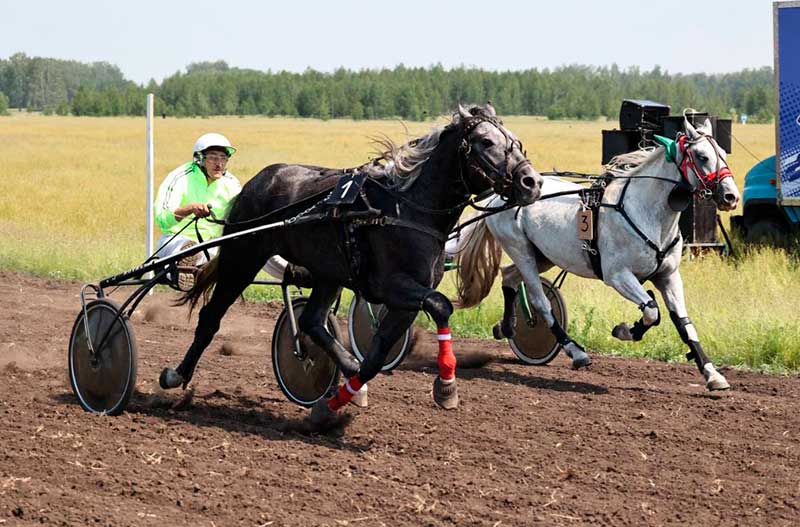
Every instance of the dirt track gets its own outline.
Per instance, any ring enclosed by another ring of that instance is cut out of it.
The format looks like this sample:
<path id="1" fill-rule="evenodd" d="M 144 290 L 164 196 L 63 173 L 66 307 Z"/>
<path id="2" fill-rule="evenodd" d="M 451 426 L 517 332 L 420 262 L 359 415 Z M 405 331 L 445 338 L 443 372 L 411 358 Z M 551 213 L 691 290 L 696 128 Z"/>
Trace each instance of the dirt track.
<path id="1" fill-rule="evenodd" d="M 97 417 L 83 412 L 74 399 L 66 374 L 66 347 L 78 303 L 79 284 L 44 280 L 0 272 L 0 525 L 320 525 L 343 526 L 392 525 L 791 525 L 800 522 L 800 463 L 798 402 L 800 380 L 722 369 L 735 389 L 720 396 L 706 393 L 691 367 L 597 356 L 590 371 L 572 372 L 562 358 L 541 369 L 517 364 L 503 343 L 455 340 L 456 355 L 490 352 L 495 360 L 480 369 L 459 369 L 461 408 L 450 413 L 435 409 L 431 399 L 434 336 L 422 332 L 411 364 L 391 376 L 381 376 L 370 385 L 370 408 L 348 408 L 354 419 L 338 438 L 304 433 L 304 410 L 285 401 L 275 382 L 267 351 L 278 306 L 237 304 L 198 367 L 195 396 L 188 409 L 176 411 L 162 405 L 179 394 L 155 395 L 156 376 L 163 366 L 176 364 L 191 340 L 193 326 L 182 309 L 165 307 L 172 295 L 160 294 L 147 299 L 133 322 L 139 347 L 139 382 L 128 412 L 118 417 Z M 221 343 L 226 341 L 233 355 L 220 354 Z"/>

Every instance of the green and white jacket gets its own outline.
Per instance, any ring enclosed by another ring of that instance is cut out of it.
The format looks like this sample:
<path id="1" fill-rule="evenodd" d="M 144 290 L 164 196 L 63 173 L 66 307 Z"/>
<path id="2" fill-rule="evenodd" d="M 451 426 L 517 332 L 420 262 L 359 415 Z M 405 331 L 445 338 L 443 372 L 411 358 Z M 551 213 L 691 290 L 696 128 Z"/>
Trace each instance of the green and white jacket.
<path id="1" fill-rule="evenodd" d="M 199 203 L 210 204 L 215 215 L 219 220 L 227 217 L 234 197 L 240 193 L 241 185 L 237 178 L 227 170 L 223 176 L 209 184 L 204 173 L 194 161 L 183 164 L 170 172 L 159 188 L 154 205 L 155 219 L 163 234 L 176 233 L 194 218 L 190 215 L 180 221 L 176 220 L 173 211 L 179 207 L 191 203 Z M 199 220 L 197 227 L 204 241 L 222 235 L 222 226 L 209 222 L 205 218 Z M 190 227 L 183 231 L 181 235 L 197 241 L 197 234 L 194 227 Z"/>

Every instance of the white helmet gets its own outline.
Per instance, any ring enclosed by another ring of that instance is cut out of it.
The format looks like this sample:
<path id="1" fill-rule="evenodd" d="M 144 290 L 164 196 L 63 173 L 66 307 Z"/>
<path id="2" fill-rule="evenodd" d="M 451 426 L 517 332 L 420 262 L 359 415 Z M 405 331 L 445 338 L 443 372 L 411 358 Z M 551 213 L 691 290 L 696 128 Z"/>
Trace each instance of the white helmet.
<path id="1" fill-rule="evenodd" d="M 193 155 L 195 159 L 198 159 L 205 150 L 212 147 L 217 147 L 224 148 L 227 152 L 229 156 L 232 156 L 236 151 L 227 138 L 219 133 L 206 133 L 198 138 L 193 149 Z"/>

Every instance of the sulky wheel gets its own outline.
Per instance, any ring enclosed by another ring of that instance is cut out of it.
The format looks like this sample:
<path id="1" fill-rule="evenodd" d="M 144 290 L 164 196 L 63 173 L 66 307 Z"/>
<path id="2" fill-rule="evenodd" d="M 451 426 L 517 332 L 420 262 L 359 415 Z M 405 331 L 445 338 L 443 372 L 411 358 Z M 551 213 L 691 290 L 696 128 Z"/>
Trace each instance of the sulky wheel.
<path id="1" fill-rule="evenodd" d="M 515 312 L 517 320 L 515 336 L 509 340 L 512 351 L 523 362 L 533 365 L 544 365 L 552 361 L 558 353 L 561 347 L 544 320 L 538 315 L 528 301 L 529 309 L 526 310 L 522 303 L 522 299 L 520 295 L 515 305 Z M 564 299 L 559 289 L 555 288 L 549 280 L 542 277 L 541 280 L 543 288 L 552 307 L 552 313 L 563 329 L 567 327 L 567 311 Z M 530 311 L 530 317 L 526 313 Z"/>
<path id="2" fill-rule="evenodd" d="M 119 415 L 125 408 L 135 387 L 137 367 L 137 349 L 133 329 L 126 315 L 119 315 L 119 306 L 106 297 L 89 302 L 79 314 L 73 326 L 70 338 L 68 353 L 68 370 L 71 386 L 81 406 L 90 413 Z M 87 337 L 87 328 L 94 352 L 91 351 Z"/>
<path id="3" fill-rule="evenodd" d="M 273 369 L 280 388 L 289 400 L 304 407 L 311 407 L 320 399 L 325 396 L 337 386 L 340 378 L 340 370 L 334 360 L 322 349 L 314 344 L 302 347 L 302 357 L 297 357 L 288 312 L 285 306 L 276 322 L 272 340 L 272 357 Z M 300 297 L 292 300 L 295 321 L 299 319 L 308 301 L 307 297 Z M 328 316 L 327 330 L 340 341 L 338 322 L 331 312 Z"/>
<path id="4" fill-rule="evenodd" d="M 353 352 L 361 363 L 365 359 L 379 324 L 387 313 L 386 306 L 379 304 L 371 304 L 362 298 L 358 297 L 353 299 L 348 314 L 348 333 Z M 381 371 L 387 372 L 392 370 L 400 364 L 409 350 L 411 343 L 411 327 L 409 327 L 392 347 L 386 357 Z"/>

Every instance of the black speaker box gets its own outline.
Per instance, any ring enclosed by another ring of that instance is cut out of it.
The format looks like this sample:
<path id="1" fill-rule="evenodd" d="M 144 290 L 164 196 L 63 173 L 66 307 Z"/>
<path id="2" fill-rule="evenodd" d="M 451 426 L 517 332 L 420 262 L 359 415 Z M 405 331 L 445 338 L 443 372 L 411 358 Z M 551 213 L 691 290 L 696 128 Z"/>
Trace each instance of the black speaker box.
<path id="1" fill-rule="evenodd" d="M 716 127 L 714 131 L 714 137 L 717 141 L 720 147 L 727 153 L 731 153 L 732 149 L 732 119 L 728 119 L 716 118 Z"/>
<path id="2" fill-rule="evenodd" d="M 633 130 L 602 130 L 602 157 L 601 164 L 606 165 L 614 156 L 634 151 L 640 148 L 640 143 L 642 140 L 642 135 L 639 131 Z"/>
<path id="3" fill-rule="evenodd" d="M 711 120 L 712 130 L 712 135 L 722 149 L 727 153 L 731 153 L 732 127 L 732 120 L 713 117 L 709 117 L 708 112 L 687 114 L 687 117 L 692 125 L 696 127 L 702 125 L 707 118 Z M 671 116 L 663 118 L 663 133 L 659 134 L 674 140 L 679 132 L 683 132 L 683 116 Z"/>
<path id="4" fill-rule="evenodd" d="M 670 106 L 660 103 L 648 100 L 624 99 L 620 109 L 620 128 L 623 130 L 660 130 L 662 125 L 662 119 L 668 116 L 670 112 Z"/>

